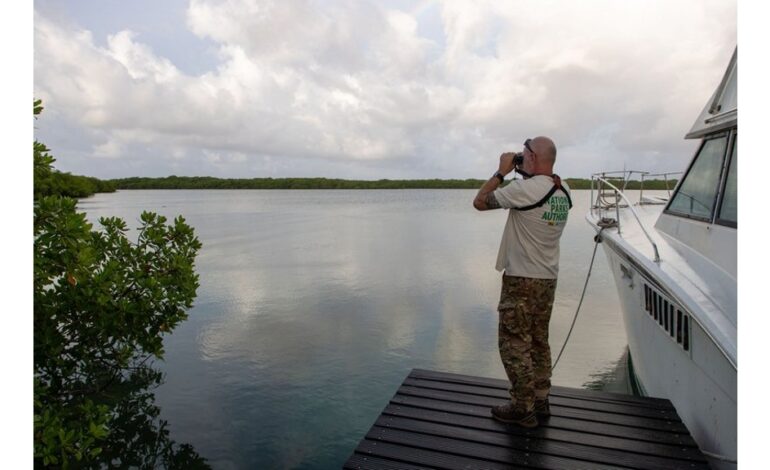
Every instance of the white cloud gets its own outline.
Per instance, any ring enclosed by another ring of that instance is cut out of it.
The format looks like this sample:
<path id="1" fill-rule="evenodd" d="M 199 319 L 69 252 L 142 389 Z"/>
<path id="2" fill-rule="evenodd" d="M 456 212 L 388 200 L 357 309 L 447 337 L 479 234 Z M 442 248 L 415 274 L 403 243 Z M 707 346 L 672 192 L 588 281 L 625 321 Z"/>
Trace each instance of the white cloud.
<path id="1" fill-rule="evenodd" d="M 156 57 L 149 47 L 134 41 L 135 34 L 129 31 L 121 31 L 116 34 L 108 37 L 109 55 L 122 65 L 133 80 L 138 81 L 148 78 L 160 84 L 176 81 L 181 74 L 168 59 Z"/>
<path id="2" fill-rule="evenodd" d="M 120 157 L 123 152 L 123 149 L 121 143 L 114 139 L 111 139 L 101 144 L 95 145 L 93 148 L 93 154 L 95 157 L 112 159 Z"/>
<path id="3" fill-rule="evenodd" d="M 221 175 L 244 176 L 242 171 L 286 171 L 285 176 L 327 174 L 347 164 L 346 177 L 376 177 L 387 172 L 390 177 L 477 177 L 487 174 L 501 151 L 520 148 L 521 139 L 538 134 L 552 135 L 561 149 L 560 173 L 583 177 L 606 161 L 632 163 L 648 156 L 678 167 L 691 153 L 682 138 L 720 78 L 735 43 L 735 3 L 722 1 L 542 2 L 423 2 L 409 13 L 366 2 L 295 0 L 257 2 L 244 0 L 190 0 L 186 22 L 192 33 L 219 44 L 219 67 L 197 76 L 186 75 L 131 30 L 115 31 L 100 48 L 86 29 L 75 29 L 38 13 L 35 20 L 35 92 L 56 115 L 86 129 L 94 155 L 134 159 L 134 171 L 141 160 L 151 175 L 172 167 L 181 175 L 188 160 L 191 175 L 209 168 Z M 442 31 L 424 31 L 430 11 L 437 12 Z M 212 161 L 209 155 L 240 155 Z"/>

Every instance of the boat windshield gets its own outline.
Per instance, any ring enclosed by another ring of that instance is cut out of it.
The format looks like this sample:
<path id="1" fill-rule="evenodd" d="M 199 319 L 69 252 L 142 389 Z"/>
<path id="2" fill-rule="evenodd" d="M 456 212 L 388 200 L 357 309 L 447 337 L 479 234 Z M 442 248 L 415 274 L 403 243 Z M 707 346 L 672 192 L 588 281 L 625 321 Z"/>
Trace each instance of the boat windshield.
<path id="1" fill-rule="evenodd" d="M 726 225 L 737 226 L 737 135 L 733 142 L 732 149 L 728 171 L 726 179 L 724 194 L 721 204 L 717 221 Z"/>
<path id="2" fill-rule="evenodd" d="M 684 216 L 711 221 L 716 202 L 729 134 L 723 134 L 714 138 L 706 140 L 701 147 L 689 170 L 678 187 L 666 211 Z"/>

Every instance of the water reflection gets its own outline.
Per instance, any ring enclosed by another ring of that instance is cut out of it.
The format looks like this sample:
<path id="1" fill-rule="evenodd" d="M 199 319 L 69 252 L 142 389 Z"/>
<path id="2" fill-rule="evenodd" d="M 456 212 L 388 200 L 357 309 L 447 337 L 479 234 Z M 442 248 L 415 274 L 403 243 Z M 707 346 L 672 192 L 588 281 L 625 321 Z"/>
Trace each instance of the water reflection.
<path id="1" fill-rule="evenodd" d="M 506 213 L 477 213 L 470 207 L 475 190 L 422 191 L 134 191 L 100 196 L 89 201 L 88 213 L 91 220 L 105 213 L 135 220 L 143 208 L 171 216 L 183 213 L 204 245 L 197 261 L 201 287 L 189 318 L 166 340 L 165 383 L 156 393 L 163 417 L 172 423 L 174 439 L 193 443 L 214 468 L 339 468 L 412 367 L 505 378 L 497 350 L 497 311 L 501 275 L 493 270 Z M 578 387 L 590 382 L 607 387 L 610 378 L 595 376 L 615 367 L 626 346 L 614 285 L 600 249 L 579 321 L 552 381 L 558 385 Z M 552 349 L 560 349 L 576 307 L 593 246 L 591 229 L 582 221 L 589 195 L 578 192 L 562 243 L 561 270 L 551 328 Z"/>
<path id="2" fill-rule="evenodd" d="M 627 349 L 621 357 L 615 364 L 611 366 L 590 375 L 591 380 L 583 384 L 583 388 L 591 390 L 595 390 L 625 394 L 632 394 L 632 390 L 629 375 L 628 361 L 629 353 Z"/>
<path id="3" fill-rule="evenodd" d="M 160 408 L 156 405 L 154 391 L 163 381 L 163 375 L 159 370 L 147 365 L 142 365 L 132 369 L 110 385 L 110 392 L 104 396 L 98 404 L 107 405 L 110 411 L 109 433 L 105 439 L 97 444 L 103 451 L 94 457 L 87 456 L 81 461 L 68 462 L 69 468 L 130 468 L 153 469 L 159 468 L 210 469 L 209 463 L 188 443 L 180 444 L 171 439 L 167 420 L 160 419 Z M 35 467 L 43 467 L 42 462 L 35 461 Z"/>

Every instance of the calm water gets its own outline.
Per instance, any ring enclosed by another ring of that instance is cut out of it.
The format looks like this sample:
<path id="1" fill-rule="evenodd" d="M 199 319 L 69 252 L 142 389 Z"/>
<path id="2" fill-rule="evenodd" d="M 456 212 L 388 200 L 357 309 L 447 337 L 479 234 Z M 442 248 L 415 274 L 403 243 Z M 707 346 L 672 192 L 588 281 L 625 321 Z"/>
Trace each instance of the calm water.
<path id="1" fill-rule="evenodd" d="M 493 269 L 506 215 L 503 211 L 479 213 L 471 207 L 475 190 L 252 191 L 155 191 L 101 193 L 79 204 L 93 222 L 101 216 L 119 216 L 136 228 L 141 210 L 151 210 L 172 218 L 181 213 L 194 228 L 203 245 L 197 263 L 201 286 L 188 320 L 166 338 L 165 382 L 155 394 L 175 441 L 189 443 L 216 468 L 340 468 L 412 367 L 492 377 L 505 378 L 496 345 L 500 274 Z M 577 325 L 552 380 L 557 385 L 625 390 L 623 359 L 626 344 L 615 287 L 600 248 Z M 583 219 L 589 205 L 589 191 L 573 191 L 574 206 L 561 243 L 561 271 L 550 330 L 554 358 L 563 343 L 578 302 L 593 249 L 593 233 Z"/>

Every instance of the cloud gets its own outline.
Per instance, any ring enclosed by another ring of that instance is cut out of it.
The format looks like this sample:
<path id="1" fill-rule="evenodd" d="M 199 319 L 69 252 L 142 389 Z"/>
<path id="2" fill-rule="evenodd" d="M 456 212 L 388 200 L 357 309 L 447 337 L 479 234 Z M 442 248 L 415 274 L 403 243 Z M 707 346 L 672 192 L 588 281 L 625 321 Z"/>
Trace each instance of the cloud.
<path id="1" fill-rule="evenodd" d="M 148 78 L 159 84 L 172 82 L 179 79 L 180 73 L 168 59 L 156 57 L 148 46 L 134 42 L 135 34 L 130 31 L 122 31 L 108 38 L 110 56 L 123 66 L 131 78 L 137 82 Z"/>
<path id="2" fill-rule="evenodd" d="M 111 139 L 106 142 L 94 146 L 93 150 L 93 154 L 95 157 L 108 158 L 117 158 L 121 156 L 123 152 L 122 146 L 117 140 Z"/>
<path id="3" fill-rule="evenodd" d="M 295 0 L 257 2 L 244 0 L 190 0 L 184 24 L 197 36 L 218 45 L 219 62 L 216 68 L 194 76 L 183 73 L 170 57 L 161 57 L 135 31 L 115 31 L 100 48 L 89 31 L 37 13 L 35 19 L 35 94 L 43 99 L 54 118 L 82 128 L 92 155 L 133 161 L 129 166 L 89 167 L 100 176 L 132 168 L 142 174 L 216 174 L 222 176 L 297 176 L 396 177 L 479 177 L 487 174 L 501 151 L 518 148 L 524 138 L 541 134 L 553 136 L 560 148 L 561 174 L 583 176 L 612 162 L 670 164 L 677 170 L 692 153 L 682 138 L 718 82 L 736 41 L 735 2 L 690 1 L 572 2 L 422 2 L 410 12 L 368 2 Z M 52 131 L 49 146 L 63 144 Z"/>

